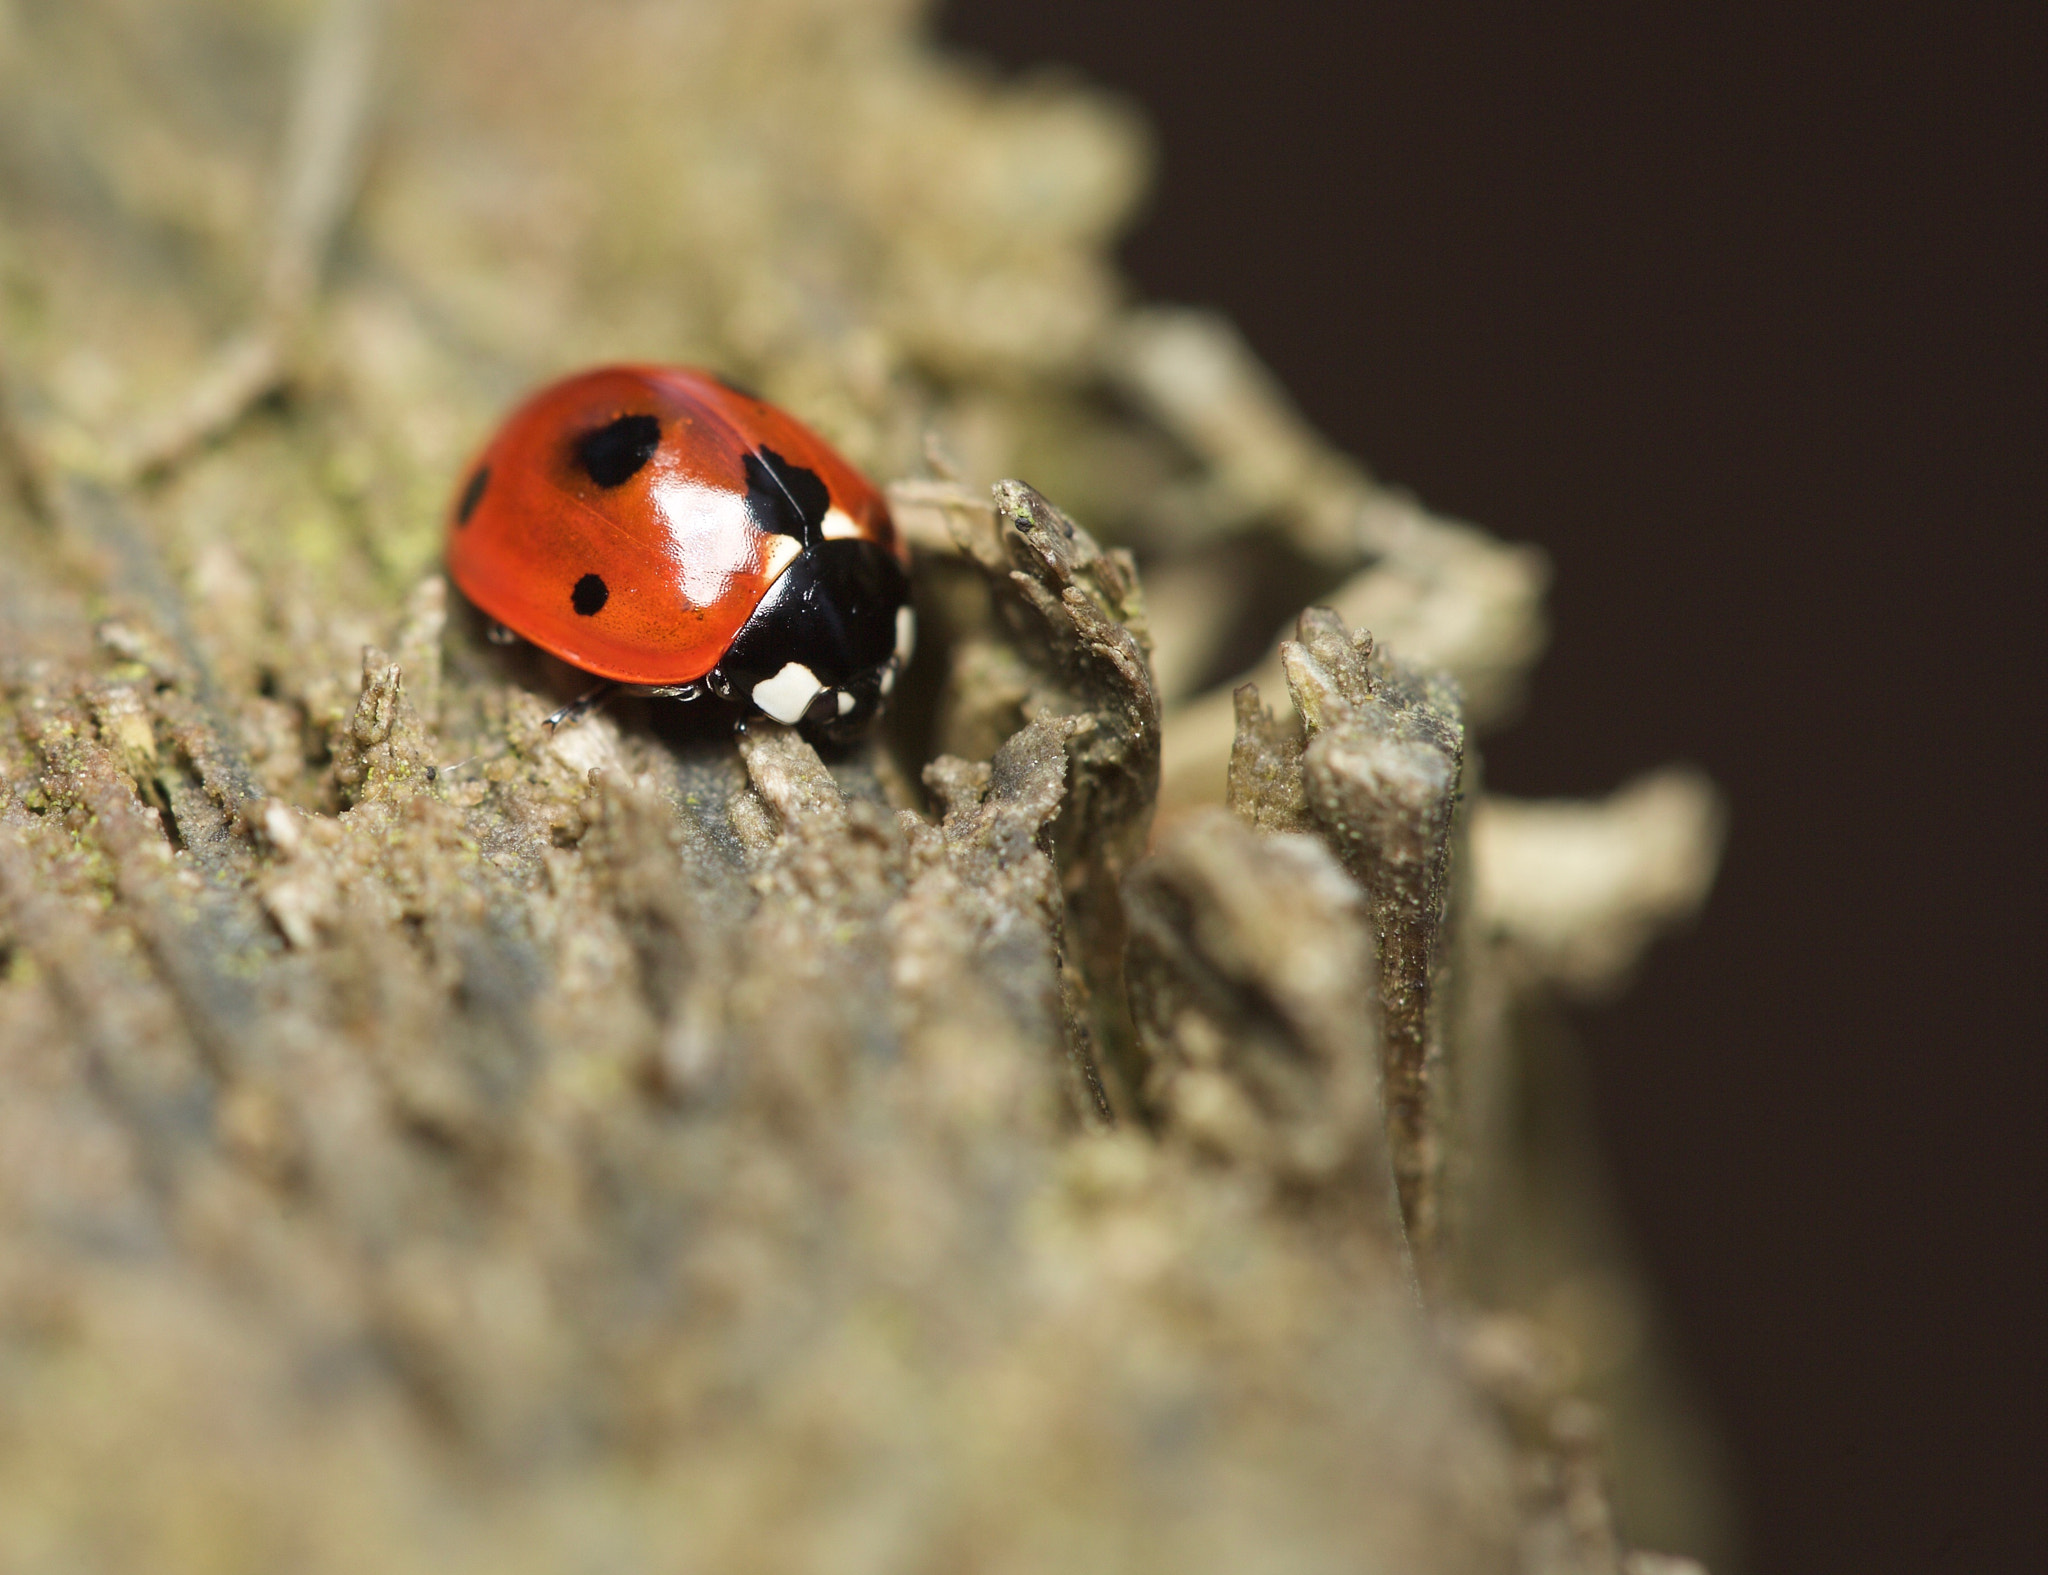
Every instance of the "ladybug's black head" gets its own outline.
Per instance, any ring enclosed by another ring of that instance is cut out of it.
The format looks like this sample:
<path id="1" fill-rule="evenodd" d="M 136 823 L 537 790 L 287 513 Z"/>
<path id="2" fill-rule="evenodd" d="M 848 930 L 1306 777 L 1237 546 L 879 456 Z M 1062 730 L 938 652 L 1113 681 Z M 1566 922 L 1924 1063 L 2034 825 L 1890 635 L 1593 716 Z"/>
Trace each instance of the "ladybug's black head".
<path id="1" fill-rule="evenodd" d="M 866 539 L 828 539 L 806 548 L 768 590 L 707 680 L 714 692 L 750 704 L 779 722 L 802 726 L 807 733 L 837 741 L 857 733 L 879 710 L 909 657 L 915 634 L 908 579 L 892 552 Z"/>

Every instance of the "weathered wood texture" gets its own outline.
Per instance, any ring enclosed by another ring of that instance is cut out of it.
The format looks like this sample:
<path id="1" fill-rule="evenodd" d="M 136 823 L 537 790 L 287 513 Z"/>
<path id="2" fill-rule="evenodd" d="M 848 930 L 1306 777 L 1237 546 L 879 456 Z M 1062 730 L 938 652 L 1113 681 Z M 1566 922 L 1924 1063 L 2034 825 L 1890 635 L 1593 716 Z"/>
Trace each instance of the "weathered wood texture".
<path id="1" fill-rule="evenodd" d="M 1105 252 L 1142 179 L 1140 139 L 1123 114 L 1070 85 L 1002 85 L 935 55 L 890 0 L 653 4 L 0 2 L 0 1422 L 0 1571 L 122 1571 L 1646 1571 L 1623 1547 L 1589 1391 L 1607 1399 L 1651 1525 L 1687 1536 L 1688 1468 L 1621 1357 L 1544 1298 L 1591 1275 L 1638 1313 L 1620 1262 L 1527 1124 L 1526 1025 L 1556 988 L 1604 988 L 1711 880 L 1716 810 L 1702 783 L 1674 775 L 1604 807 L 1479 801 L 1468 729 L 1503 717 L 1540 640 L 1541 561 L 1389 494 L 1309 433 L 1224 325 L 1124 302 Z M 465 454 L 523 386 L 576 364 L 621 356 L 715 364 L 803 412 L 892 488 L 914 544 L 925 645 L 880 736 L 830 760 L 787 731 L 667 703 L 623 702 L 554 735 L 541 722 L 578 678 L 528 649 L 495 647 L 435 572 L 442 513 Z M 1336 611 L 1293 618 L 1243 566 L 1262 554 L 1318 577 Z M 1298 632 L 1253 675 L 1295 707 L 1275 720 L 1232 672 L 1246 629 Z"/>

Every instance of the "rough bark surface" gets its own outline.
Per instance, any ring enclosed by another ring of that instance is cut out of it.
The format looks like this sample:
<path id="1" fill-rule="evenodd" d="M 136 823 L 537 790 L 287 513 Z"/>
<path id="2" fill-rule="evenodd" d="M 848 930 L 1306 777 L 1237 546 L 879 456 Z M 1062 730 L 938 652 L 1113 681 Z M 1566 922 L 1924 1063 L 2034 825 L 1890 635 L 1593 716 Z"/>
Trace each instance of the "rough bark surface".
<path id="1" fill-rule="evenodd" d="M 1192 314 L 1123 308 L 1106 249 L 1140 182 L 1140 140 L 1122 115 L 1073 86 L 1001 85 L 929 51 L 902 3 L 793 0 L 590 8 L 553 0 L 399 6 L 12 0 L 0 6 L 0 1193 L 0 1571 L 1259 1570 L 1604 1572 L 1678 1568 L 1628 1552 L 1608 1463 L 1627 1456 L 1652 1529 L 1703 1542 L 1691 1467 L 1624 1357 L 1546 1309 L 1546 1291 L 1598 1270 L 1637 1308 L 1612 1248 L 1530 1203 L 1551 1156 L 1516 1137 L 1531 1076 L 1523 1026 L 1556 989 L 1611 989 L 1652 934 L 1702 899 L 1718 832 L 1712 791 L 1677 774 L 1598 806 L 1475 805 L 1460 685 L 1496 718 L 1540 640 L 1541 563 L 1385 491 L 1305 429 L 1226 327 Z M 622 701 L 554 733 L 542 722 L 580 679 L 528 647 L 499 647 L 435 571 L 443 516 L 466 453 L 529 382 L 610 356 L 718 365 L 800 411 L 893 488 L 927 638 L 882 731 L 827 759 L 790 731 L 668 702 Z M 1251 550 L 1322 565 L 1331 595 L 1260 675 L 1295 708 L 1278 720 L 1233 681 L 1222 631 L 1268 616 L 1228 573 Z"/>

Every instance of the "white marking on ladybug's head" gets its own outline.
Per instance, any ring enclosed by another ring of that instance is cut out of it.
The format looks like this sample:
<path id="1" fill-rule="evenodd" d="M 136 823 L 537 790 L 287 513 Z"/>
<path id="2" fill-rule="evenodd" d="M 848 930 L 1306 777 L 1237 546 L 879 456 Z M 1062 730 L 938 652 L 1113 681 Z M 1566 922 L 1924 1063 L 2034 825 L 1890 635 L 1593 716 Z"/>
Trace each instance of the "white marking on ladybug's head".
<path id="1" fill-rule="evenodd" d="M 897 666 L 893 660 L 883 667 L 879 682 L 879 693 L 885 697 L 891 693 L 896 682 Z"/>
<path id="2" fill-rule="evenodd" d="M 852 694 L 846 691 L 842 690 L 837 693 L 836 702 L 838 713 L 842 717 L 848 714 L 855 708 L 856 702 Z"/>
<path id="3" fill-rule="evenodd" d="M 916 636 L 916 616 L 914 610 L 907 605 L 897 609 L 896 618 L 895 656 L 899 664 L 907 665 L 915 648 Z"/>
<path id="4" fill-rule="evenodd" d="M 824 687 L 807 666 L 790 661 L 774 676 L 756 685 L 752 692 L 753 703 L 762 711 L 776 721 L 792 726 L 800 720 L 816 695 Z"/>
<path id="5" fill-rule="evenodd" d="M 858 522 L 841 509 L 835 506 L 828 510 L 821 524 L 821 534 L 824 539 L 862 539 L 867 535 Z"/>
<path id="6" fill-rule="evenodd" d="M 764 549 L 762 573 L 767 581 L 771 583 L 801 555 L 802 545 L 796 538 L 778 533 L 769 535 Z"/>

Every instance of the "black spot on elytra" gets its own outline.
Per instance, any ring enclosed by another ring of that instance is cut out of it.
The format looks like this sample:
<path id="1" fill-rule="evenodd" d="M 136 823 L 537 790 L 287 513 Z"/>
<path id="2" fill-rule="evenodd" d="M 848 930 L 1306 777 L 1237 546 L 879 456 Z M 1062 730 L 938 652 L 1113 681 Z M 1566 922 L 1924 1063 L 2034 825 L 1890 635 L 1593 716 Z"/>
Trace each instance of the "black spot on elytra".
<path id="1" fill-rule="evenodd" d="M 822 523 L 831 505 L 830 490 L 814 470 L 791 464 L 776 452 L 765 447 L 744 457 L 748 509 L 759 528 L 766 532 L 795 537 L 804 547 L 816 546 L 822 539 Z"/>
<path id="2" fill-rule="evenodd" d="M 574 458 L 594 483 L 605 488 L 617 487 L 635 475 L 652 458 L 661 441 L 661 426 L 656 416 L 644 415 L 624 415 L 575 439 Z"/>
<path id="3" fill-rule="evenodd" d="M 578 579 L 572 591 L 571 598 L 572 606 L 578 614 L 586 617 L 593 616 L 603 608 L 608 600 L 609 590 L 604 580 L 596 573 L 589 573 Z"/>
<path id="4" fill-rule="evenodd" d="M 458 526 L 466 525 L 485 493 L 490 477 L 490 469 L 488 465 L 478 467 L 467 483 L 459 500 L 455 518 Z"/>

